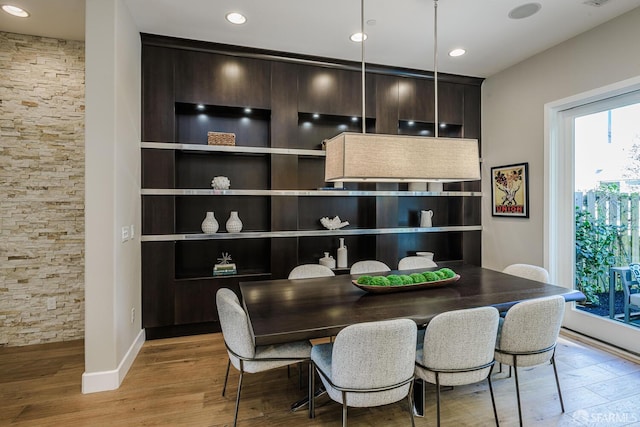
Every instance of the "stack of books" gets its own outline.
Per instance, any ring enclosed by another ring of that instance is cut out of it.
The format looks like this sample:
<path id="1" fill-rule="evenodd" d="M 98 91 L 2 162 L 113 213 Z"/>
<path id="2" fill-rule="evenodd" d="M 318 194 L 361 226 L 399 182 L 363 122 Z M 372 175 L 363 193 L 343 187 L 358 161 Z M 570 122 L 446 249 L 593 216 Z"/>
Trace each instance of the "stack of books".
<path id="1" fill-rule="evenodd" d="M 214 265 L 213 274 L 215 276 L 226 275 L 230 275 L 237 274 L 236 265 L 235 263 L 229 263 L 225 264 L 218 264 Z"/>

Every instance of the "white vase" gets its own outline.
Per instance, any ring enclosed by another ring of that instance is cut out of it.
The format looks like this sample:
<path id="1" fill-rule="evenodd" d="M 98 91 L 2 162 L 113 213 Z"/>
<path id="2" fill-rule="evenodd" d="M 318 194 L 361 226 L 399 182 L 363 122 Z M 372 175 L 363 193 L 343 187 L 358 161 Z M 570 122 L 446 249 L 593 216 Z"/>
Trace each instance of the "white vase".
<path id="1" fill-rule="evenodd" d="M 347 259 L 347 248 L 344 244 L 344 238 L 339 238 L 340 245 L 338 249 L 337 250 L 337 267 L 340 268 L 346 268 L 348 264 Z"/>
<path id="2" fill-rule="evenodd" d="M 213 212 L 208 212 L 207 211 L 206 216 L 201 225 L 201 226 L 203 233 L 210 234 L 216 233 L 218 231 L 219 225 L 215 217 Z"/>
<path id="3" fill-rule="evenodd" d="M 241 231 L 243 226 L 242 222 L 238 216 L 238 212 L 236 211 L 231 211 L 230 216 L 226 223 L 226 228 L 227 232 L 232 233 L 239 232 Z"/>

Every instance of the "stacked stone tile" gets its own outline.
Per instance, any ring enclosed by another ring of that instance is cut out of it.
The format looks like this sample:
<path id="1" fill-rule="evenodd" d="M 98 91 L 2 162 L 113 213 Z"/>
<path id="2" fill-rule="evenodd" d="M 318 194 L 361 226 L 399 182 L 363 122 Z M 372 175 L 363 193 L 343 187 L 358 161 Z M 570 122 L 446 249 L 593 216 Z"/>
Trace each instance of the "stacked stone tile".
<path id="1" fill-rule="evenodd" d="M 0 346 L 17 346 L 82 338 L 84 334 L 84 77 L 85 72 L 84 43 L 0 32 Z M 48 311 L 47 303 L 50 298 L 56 298 L 56 308 Z"/>

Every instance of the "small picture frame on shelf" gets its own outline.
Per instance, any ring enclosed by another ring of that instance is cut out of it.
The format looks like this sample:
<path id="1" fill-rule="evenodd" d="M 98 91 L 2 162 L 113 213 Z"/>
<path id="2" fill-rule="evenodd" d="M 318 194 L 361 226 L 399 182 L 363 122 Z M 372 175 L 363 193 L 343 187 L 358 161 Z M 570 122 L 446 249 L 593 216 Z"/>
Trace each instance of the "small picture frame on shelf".
<path id="1" fill-rule="evenodd" d="M 497 216 L 521 218 L 529 218 L 528 173 L 528 163 L 525 162 L 491 168 L 491 192 L 492 216 Z"/>

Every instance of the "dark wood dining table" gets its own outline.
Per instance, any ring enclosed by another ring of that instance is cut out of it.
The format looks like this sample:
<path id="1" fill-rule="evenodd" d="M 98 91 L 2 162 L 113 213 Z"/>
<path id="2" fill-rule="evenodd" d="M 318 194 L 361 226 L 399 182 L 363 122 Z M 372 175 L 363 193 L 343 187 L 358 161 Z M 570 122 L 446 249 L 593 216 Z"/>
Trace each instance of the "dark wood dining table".
<path id="1" fill-rule="evenodd" d="M 579 291 L 535 281 L 460 262 L 439 263 L 439 267 L 449 267 L 461 276 L 458 281 L 441 287 L 394 293 L 372 294 L 360 289 L 352 284 L 352 280 L 361 275 L 339 275 L 331 277 L 291 280 L 285 279 L 248 282 L 240 283 L 243 304 L 248 315 L 256 346 L 333 336 L 346 326 L 357 323 L 400 318 L 412 318 L 419 326 L 424 326 L 436 315 L 447 311 L 484 306 L 493 306 L 503 312 L 520 301 L 554 295 L 562 295 L 567 302 L 584 300 L 585 296 Z M 380 274 L 398 274 L 397 270 Z M 413 270 L 401 273 L 417 272 Z"/>

